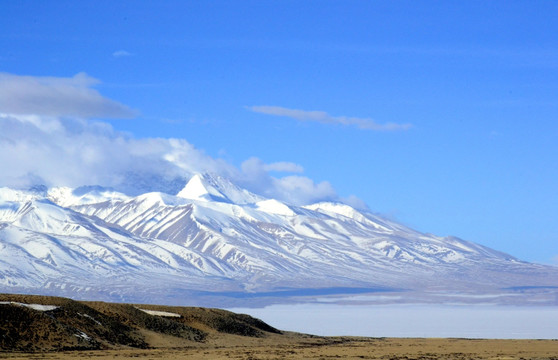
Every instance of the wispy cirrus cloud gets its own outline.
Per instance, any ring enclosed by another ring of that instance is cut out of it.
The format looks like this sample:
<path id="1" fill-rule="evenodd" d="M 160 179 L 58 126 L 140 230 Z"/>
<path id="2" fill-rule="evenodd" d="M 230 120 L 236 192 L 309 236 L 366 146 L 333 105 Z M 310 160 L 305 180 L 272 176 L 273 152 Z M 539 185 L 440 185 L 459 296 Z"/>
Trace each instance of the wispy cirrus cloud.
<path id="1" fill-rule="evenodd" d="M 132 56 L 133 54 L 125 50 L 118 50 L 112 53 L 113 57 L 118 58 Z"/>
<path id="2" fill-rule="evenodd" d="M 124 105 L 104 97 L 92 87 L 100 82 L 100 81 L 81 72 L 70 78 L 54 77 L 45 77 L 23 76 L 6 73 L 0 73 L 0 112 L 9 114 L 53 116 L 66 116 L 84 118 L 130 118 L 136 115 L 135 111 Z"/>
<path id="3" fill-rule="evenodd" d="M 263 167 L 267 171 L 283 172 L 300 173 L 304 172 L 304 168 L 301 165 L 290 162 L 277 162 L 273 163 L 267 164 Z"/>
<path id="4" fill-rule="evenodd" d="M 324 111 L 310 111 L 297 109 L 293 109 L 277 106 L 250 106 L 246 108 L 253 112 L 271 115 L 292 118 L 301 121 L 309 121 L 327 124 L 338 124 L 348 126 L 355 126 L 359 129 L 377 131 L 403 131 L 411 128 L 413 124 L 407 123 L 403 124 L 393 123 L 388 123 L 380 124 L 369 118 L 365 118 L 342 116 L 333 116 Z"/>

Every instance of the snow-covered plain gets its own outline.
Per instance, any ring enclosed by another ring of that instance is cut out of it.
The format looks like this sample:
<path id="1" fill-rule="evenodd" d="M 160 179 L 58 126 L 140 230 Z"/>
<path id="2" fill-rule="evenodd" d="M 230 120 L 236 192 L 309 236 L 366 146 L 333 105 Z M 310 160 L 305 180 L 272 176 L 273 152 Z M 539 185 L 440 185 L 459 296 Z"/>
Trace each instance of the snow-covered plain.
<path id="1" fill-rule="evenodd" d="M 239 313 L 245 313 L 259 318 L 275 327 L 285 330 L 328 336 L 342 335 L 376 337 L 433 337 L 509 339 L 558 339 L 558 307 L 508 306 L 480 305 L 420 305 L 415 304 L 395 305 L 350 305 L 328 304 L 306 304 L 286 305 L 282 304 L 259 308 L 231 308 L 227 310 Z"/>

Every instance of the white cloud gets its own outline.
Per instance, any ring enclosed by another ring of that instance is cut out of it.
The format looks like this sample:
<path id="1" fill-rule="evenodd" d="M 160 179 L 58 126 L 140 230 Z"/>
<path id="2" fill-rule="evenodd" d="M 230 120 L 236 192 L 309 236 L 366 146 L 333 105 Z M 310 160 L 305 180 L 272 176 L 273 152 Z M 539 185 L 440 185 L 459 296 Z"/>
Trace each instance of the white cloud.
<path id="1" fill-rule="evenodd" d="M 0 73 L 0 112 L 4 113 L 24 115 L 39 115 L 57 117 L 63 116 L 87 118 L 129 118 L 135 116 L 136 112 L 124 105 L 104 97 L 91 87 L 100 82 L 84 73 L 80 73 L 70 78 L 52 77 L 42 77 L 22 76 L 4 73 Z"/>
<path id="2" fill-rule="evenodd" d="M 250 190 L 267 197 L 282 200 L 288 203 L 297 205 L 308 204 L 320 201 L 335 200 L 340 199 L 329 182 L 324 182 L 316 183 L 307 177 L 296 175 L 291 175 L 279 178 L 271 176 L 268 172 L 269 166 L 259 159 L 254 157 L 244 161 L 241 165 L 241 172 L 236 180 L 242 185 Z"/>
<path id="3" fill-rule="evenodd" d="M 369 118 L 364 118 L 341 116 L 333 116 L 323 111 L 309 111 L 296 109 L 292 109 L 276 106 L 252 106 L 247 108 L 251 111 L 264 114 L 292 118 L 301 121 L 310 121 L 328 124 L 339 124 L 349 126 L 355 126 L 360 129 L 379 131 L 396 131 L 407 130 L 411 128 L 412 124 L 404 124 L 390 123 L 380 124 Z"/>
<path id="4" fill-rule="evenodd" d="M 124 50 L 120 50 L 113 52 L 112 56 L 116 58 L 132 56 L 132 53 L 129 52 Z"/>
<path id="5" fill-rule="evenodd" d="M 204 162 L 195 158 L 204 156 L 186 143 L 176 143 L 166 139 L 134 139 L 116 132 L 107 124 L 83 120 L 46 118 L 43 125 L 41 116 L 25 117 L 14 115 L 2 115 L 0 119 L 0 161 L 2 168 L 0 175 L 0 184 L 15 187 L 26 187 L 40 182 L 50 186 L 69 186 L 74 187 L 82 185 L 124 186 L 128 174 L 159 174 L 169 179 L 184 175 L 185 171 L 165 160 L 165 155 L 176 153 L 183 157 L 185 153 L 194 153 L 193 161 Z"/>
<path id="6" fill-rule="evenodd" d="M 224 176 L 253 192 L 293 204 L 300 205 L 327 200 L 340 200 L 332 186 L 327 182 L 316 183 L 307 177 L 295 174 L 277 178 L 269 174 L 274 171 L 297 173 L 303 172 L 302 166 L 288 162 L 266 163 L 254 157 L 243 162 L 240 169 L 221 159 L 213 158 L 183 139 L 148 138 L 137 139 L 116 131 L 109 124 L 79 119 L 60 119 L 52 117 L 11 115 L 0 115 L 0 161 L 2 168 L 0 175 L 0 186 L 24 188 L 39 184 L 76 187 L 84 185 L 99 185 L 112 187 L 130 194 L 152 191 L 177 192 L 193 174 L 209 172 Z"/>
<path id="7" fill-rule="evenodd" d="M 334 201 L 339 199 L 333 187 L 329 182 L 325 181 L 317 183 L 307 177 L 295 175 L 292 175 L 277 179 L 274 179 L 274 186 L 273 188 L 276 192 L 275 197 L 294 204 L 300 205 L 313 203 L 321 201 Z"/>
<path id="8" fill-rule="evenodd" d="M 304 170 L 302 166 L 291 162 L 274 162 L 276 163 L 267 164 L 263 167 L 267 171 L 283 172 L 300 173 L 304 172 Z"/>
<path id="9" fill-rule="evenodd" d="M 36 78 L 1 74 L 10 84 L 0 84 L 0 163 L 0 186 L 24 188 L 39 184 L 50 186 L 67 186 L 98 185 L 112 187 L 130 194 L 152 191 L 176 193 L 193 174 L 209 172 L 221 175 L 258 194 L 298 205 L 327 200 L 341 200 L 329 182 L 316 182 L 300 174 L 305 170 L 300 165 L 290 162 L 276 162 L 267 164 L 255 157 L 248 159 L 238 168 L 221 159 L 213 158 L 183 139 L 167 138 L 147 138 L 137 139 L 127 134 L 115 131 L 109 123 L 84 119 L 89 115 L 97 116 L 121 113 L 129 115 L 131 111 L 124 106 L 105 98 L 89 87 L 97 81 L 81 73 L 70 79 L 56 78 Z M 51 98 L 55 104 L 38 106 L 34 101 L 37 97 L 46 102 L 46 98 Z M 272 176 L 270 172 L 290 173 L 283 177 Z M 15 105 L 4 100 L 3 95 L 15 101 Z M 82 92 L 81 96 L 71 96 L 72 91 Z"/>
<path id="10" fill-rule="evenodd" d="M 356 209 L 361 210 L 369 210 L 369 209 L 366 203 L 361 199 L 354 195 L 349 195 L 351 196 L 341 198 L 340 201 Z"/>

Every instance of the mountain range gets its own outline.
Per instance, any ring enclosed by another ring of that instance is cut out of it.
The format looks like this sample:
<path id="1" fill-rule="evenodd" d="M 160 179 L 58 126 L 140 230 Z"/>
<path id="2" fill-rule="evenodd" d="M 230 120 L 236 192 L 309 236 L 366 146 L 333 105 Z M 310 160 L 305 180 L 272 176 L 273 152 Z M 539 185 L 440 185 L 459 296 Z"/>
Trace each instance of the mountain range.
<path id="1" fill-rule="evenodd" d="M 249 192 L 221 176 L 210 174 L 196 174 L 175 194 L 153 192 L 132 196 L 99 186 L 87 186 L 76 188 L 38 186 L 28 190 L 0 188 L 0 292 L 41 294 L 100 300 L 173 304 L 229 304 L 244 301 L 285 301 L 306 295 L 318 296 L 369 293 L 399 294 L 392 299 L 411 299 L 431 302 L 452 300 L 458 294 L 460 300 L 487 299 L 516 303 L 558 304 L 558 267 L 529 263 L 490 248 L 454 237 L 443 237 L 422 233 L 368 211 L 358 210 L 342 203 L 324 202 L 303 206 L 295 206 Z"/>

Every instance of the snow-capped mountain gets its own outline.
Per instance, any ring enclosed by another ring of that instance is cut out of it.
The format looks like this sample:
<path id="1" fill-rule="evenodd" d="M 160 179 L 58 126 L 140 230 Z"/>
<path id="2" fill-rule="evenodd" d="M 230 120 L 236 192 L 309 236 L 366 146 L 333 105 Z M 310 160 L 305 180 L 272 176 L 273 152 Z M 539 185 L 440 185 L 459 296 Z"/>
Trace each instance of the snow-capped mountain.
<path id="1" fill-rule="evenodd" d="M 558 268 L 528 263 L 480 245 L 451 237 L 444 238 L 418 232 L 397 223 L 343 204 L 326 202 L 300 207 L 256 195 L 219 176 L 197 174 L 176 195 L 154 192 L 132 197 L 103 187 L 59 188 L 38 188 L 28 191 L 0 188 L 0 292 L 36 292 L 113 300 L 178 302 L 180 297 L 213 294 L 264 294 L 279 293 L 285 289 L 350 288 L 402 291 L 492 292 L 504 289 L 558 289 Z"/>

